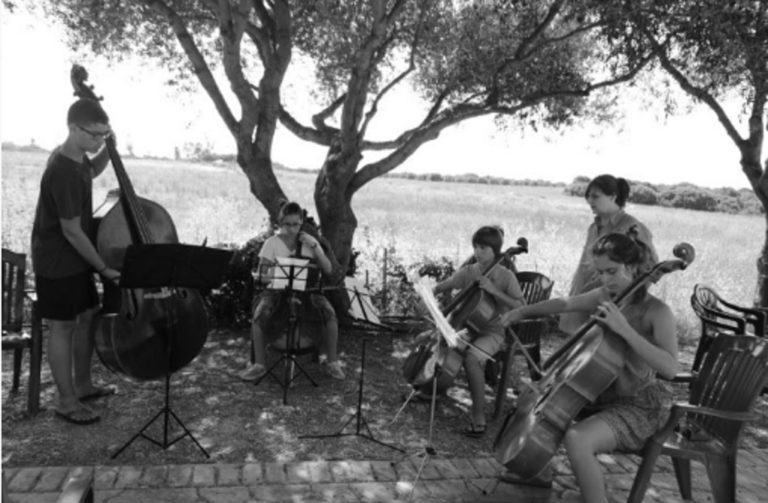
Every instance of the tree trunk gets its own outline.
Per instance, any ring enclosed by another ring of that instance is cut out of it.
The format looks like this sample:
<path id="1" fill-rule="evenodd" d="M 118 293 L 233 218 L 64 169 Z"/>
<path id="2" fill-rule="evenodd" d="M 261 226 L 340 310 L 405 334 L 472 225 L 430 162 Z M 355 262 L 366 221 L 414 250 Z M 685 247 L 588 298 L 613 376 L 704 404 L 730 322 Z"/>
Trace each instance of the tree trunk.
<path id="1" fill-rule="evenodd" d="M 243 149 L 251 150 L 252 146 L 249 144 L 244 146 L 238 145 L 238 163 L 248 179 L 251 192 L 256 198 L 268 211 L 270 215 L 270 220 L 274 220 L 279 209 L 279 203 L 281 199 L 285 199 L 284 193 L 274 173 L 271 160 L 269 156 L 250 156 L 248 160 L 242 155 Z"/>
<path id="2" fill-rule="evenodd" d="M 348 190 L 349 180 L 331 175 L 340 172 L 349 172 L 350 166 L 340 166 L 341 162 L 354 163 L 351 170 L 352 174 L 357 163 L 352 160 L 343 161 L 340 156 L 329 155 L 320 172 L 316 181 L 314 197 L 323 236 L 328 240 L 338 262 L 339 273 L 342 277 L 348 268 L 351 258 L 353 237 L 357 227 L 357 219 L 351 206 L 352 193 Z"/>
<path id="3" fill-rule="evenodd" d="M 764 241 L 761 253 L 756 262 L 757 278 L 754 300 L 754 306 L 768 307 L 768 185 L 760 160 L 762 153 L 762 143 L 761 124 L 757 134 L 753 134 L 749 140 L 740 145 L 742 170 L 746 175 L 755 194 L 762 205 L 766 219 L 763 237 Z M 768 160 L 764 169 L 768 170 Z"/>
<path id="4" fill-rule="evenodd" d="M 766 211 L 766 230 L 764 236 L 764 244 L 760 256 L 757 261 L 757 289 L 755 299 L 755 306 L 768 307 L 768 208 L 763 207 Z"/>

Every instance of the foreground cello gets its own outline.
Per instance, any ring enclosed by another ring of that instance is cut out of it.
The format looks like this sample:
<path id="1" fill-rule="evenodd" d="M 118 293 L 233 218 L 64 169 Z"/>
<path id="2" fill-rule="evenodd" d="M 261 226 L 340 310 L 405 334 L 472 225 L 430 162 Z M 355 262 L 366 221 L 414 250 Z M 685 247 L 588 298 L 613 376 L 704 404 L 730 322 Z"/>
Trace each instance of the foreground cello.
<path id="1" fill-rule="evenodd" d="M 207 337 L 207 320 L 202 297 L 197 290 L 178 288 L 125 289 L 119 288 L 110 282 L 104 282 L 103 310 L 96 321 L 95 348 L 101 360 L 107 368 L 134 378 L 147 380 L 161 378 L 183 367 L 198 355 Z M 96 248 L 108 267 L 121 270 L 127 246 L 133 244 L 178 243 L 176 229 L 167 211 L 157 203 L 137 196 L 117 151 L 114 139 L 109 137 L 104 140 L 121 190 L 110 193 L 94 215 L 98 225 L 95 240 Z M 71 80 L 77 97 L 101 101 L 86 82 L 88 77 L 86 70 L 78 65 L 72 65 Z"/>
<path id="2" fill-rule="evenodd" d="M 495 457 L 511 472 L 525 479 L 533 478 L 544 470 L 554 455 L 572 421 L 584 407 L 595 400 L 616 379 L 623 364 L 623 355 L 627 344 L 619 337 L 595 328 L 597 322 L 592 318 L 586 323 L 557 351 L 544 364 L 546 372 L 539 382 L 519 398 L 517 410 L 507 416 L 494 442 Z M 679 258 L 658 263 L 648 272 L 639 277 L 613 300 L 621 309 L 636 291 L 645 285 L 656 282 L 667 273 L 684 269 L 694 260 L 694 250 L 689 244 L 683 243 L 674 247 L 673 254 Z"/>

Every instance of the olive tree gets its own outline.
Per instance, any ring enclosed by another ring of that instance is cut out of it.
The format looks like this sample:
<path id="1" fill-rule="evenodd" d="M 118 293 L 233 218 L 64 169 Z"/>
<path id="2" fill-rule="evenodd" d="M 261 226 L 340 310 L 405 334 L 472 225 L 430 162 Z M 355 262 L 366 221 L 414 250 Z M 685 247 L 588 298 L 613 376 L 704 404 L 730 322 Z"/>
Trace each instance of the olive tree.
<path id="1" fill-rule="evenodd" d="M 686 93 L 711 110 L 732 143 L 741 169 L 761 204 L 768 219 L 768 160 L 762 151 L 766 126 L 766 100 L 768 96 L 768 0 L 639 0 L 625 3 L 622 10 L 614 10 L 608 15 L 617 15 L 611 36 L 617 47 L 621 44 L 630 59 L 637 50 L 645 59 L 648 50 L 652 51 L 660 68 L 673 78 Z M 767 220 L 762 251 L 757 261 L 757 305 L 768 306 L 768 224 Z M 727 104 L 734 99 L 741 105 L 737 111 L 729 111 Z"/>
<path id="2" fill-rule="evenodd" d="M 357 222 L 352 203 L 355 193 L 366 184 L 398 167 L 424 143 L 435 140 L 444 129 L 468 119 L 487 115 L 510 118 L 528 126 L 564 127 L 601 110 L 589 98 L 596 91 L 631 79 L 649 59 L 646 54 L 631 58 L 610 46 L 603 35 L 614 20 L 596 8 L 607 3 L 589 0 L 317 0 L 312 2 L 281 0 L 104 0 L 44 0 L 46 14 L 65 24 L 72 45 L 87 45 L 97 53 L 115 57 L 136 53 L 178 70 L 181 76 L 194 76 L 210 98 L 237 145 L 237 161 L 248 180 L 252 194 L 274 216 L 285 193 L 273 173 L 272 146 L 278 121 L 300 138 L 328 148 L 316 181 L 314 198 L 321 227 L 342 268 L 348 263 Z M 296 105 L 282 100 L 281 88 L 294 52 L 300 52 L 314 67 L 322 102 L 307 125 L 296 118 Z M 369 132 L 386 95 L 402 85 L 419 94 L 426 104 L 423 116 L 416 124 L 403 124 L 399 133 L 390 138 L 372 139 Z M 364 153 L 377 150 L 382 155 L 377 161 L 362 162 Z M 216 67 L 223 69 L 224 79 L 216 80 Z M 240 107 L 236 112 L 230 104 L 232 97 Z"/>

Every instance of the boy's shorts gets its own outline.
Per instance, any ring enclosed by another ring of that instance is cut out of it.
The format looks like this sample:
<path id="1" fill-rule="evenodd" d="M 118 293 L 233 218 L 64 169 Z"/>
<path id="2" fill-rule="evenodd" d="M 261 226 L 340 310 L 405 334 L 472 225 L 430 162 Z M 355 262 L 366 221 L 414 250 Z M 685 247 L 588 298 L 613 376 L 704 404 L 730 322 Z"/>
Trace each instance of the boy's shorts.
<path id="1" fill-rule="evenodd" d="M 265 329 L 271 318 L 285 300 L 283 291 L 275 290 L 266 290 L 257 297 L 256 306 L 254 310 L 252 321 L 257 324 L 263 329 Z M 325 323 L 330 320 L 336 320 L 336 314 L 334 309 L 328 299 L 321 294 L 311 293 L 312 294 L 300 296 L 302 302 L 301 315 L 307 315 L 313 313 L 320 318 L 321 323 Z"/>
<path id="2" fill-rule="evenodd" d="M 99 299 L 92 271 L 86 271 L 75 275 L 52 279 L 35 275 L 38 311 L 41 317 L 50 320 L 69 321 L 73 320 L 79 315 L 89 309 L 99 306 Z"/>

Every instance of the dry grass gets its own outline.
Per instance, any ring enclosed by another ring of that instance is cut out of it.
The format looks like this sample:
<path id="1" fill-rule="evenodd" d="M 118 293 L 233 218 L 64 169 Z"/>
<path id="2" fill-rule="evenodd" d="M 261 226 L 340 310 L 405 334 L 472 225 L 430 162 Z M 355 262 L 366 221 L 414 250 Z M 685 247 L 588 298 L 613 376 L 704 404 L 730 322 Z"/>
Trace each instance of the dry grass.
<path id="1" fill-rule="evenodd" d="M 436 258 L 444 255 L 458 263 L 471 253 L 469 237 L 478 226 L 493 223 L 504 227 L 509 245 L 522 235 L 530 241 L 530 254 L 518 257 L 519 268 L 541 271 L 555 280 L 554 295 L 566 294 L 592 215 L 582 199 L 563 195 L 562 189 L 431 182 L 385 178 L 365 186 L 352 201 L 360 223 L 354 246 L 361 252 L 360 269 L 368 270 L 374 286 L 381 281 L 381 262 L 384 248 L 393 249 L 406 266 L 425 256 Z M 695 338 L 697 322 L 688 302 L 694 283 L 710 284 L 725 298 L 741 304 L 751 304 L 755 292 L 756 262 L 761 246 L 763 219 L 757 216 L 730 215 L 636 205 L 627 209 L 651 229 L 661 258 L 671 258 L 673 245 L 684 240 L 696 248 L 696 260 L 688 270 L 664 277 L 653 290 L 671 305 L 678 319 L 682 340 Z M 209 165 L 162 160 L 128 159 L 124 162 L 138 194 L 164 206 L 172 215 L 182 242 L 193 243 L 243 243 L 266 226 L 267 214 L 250 194 L 246 178 L 237 167 L 229 165 Z M 47 154 L 2 151 L 3 246 L 27 251 L 40 176 Z M 290 196 L 311 209 L 314 174 L 285 171 L 276 174 Z M 117 185 L 111 170 L 95 181 L 94 203 L 99 205 L 107 191 Z"/>

